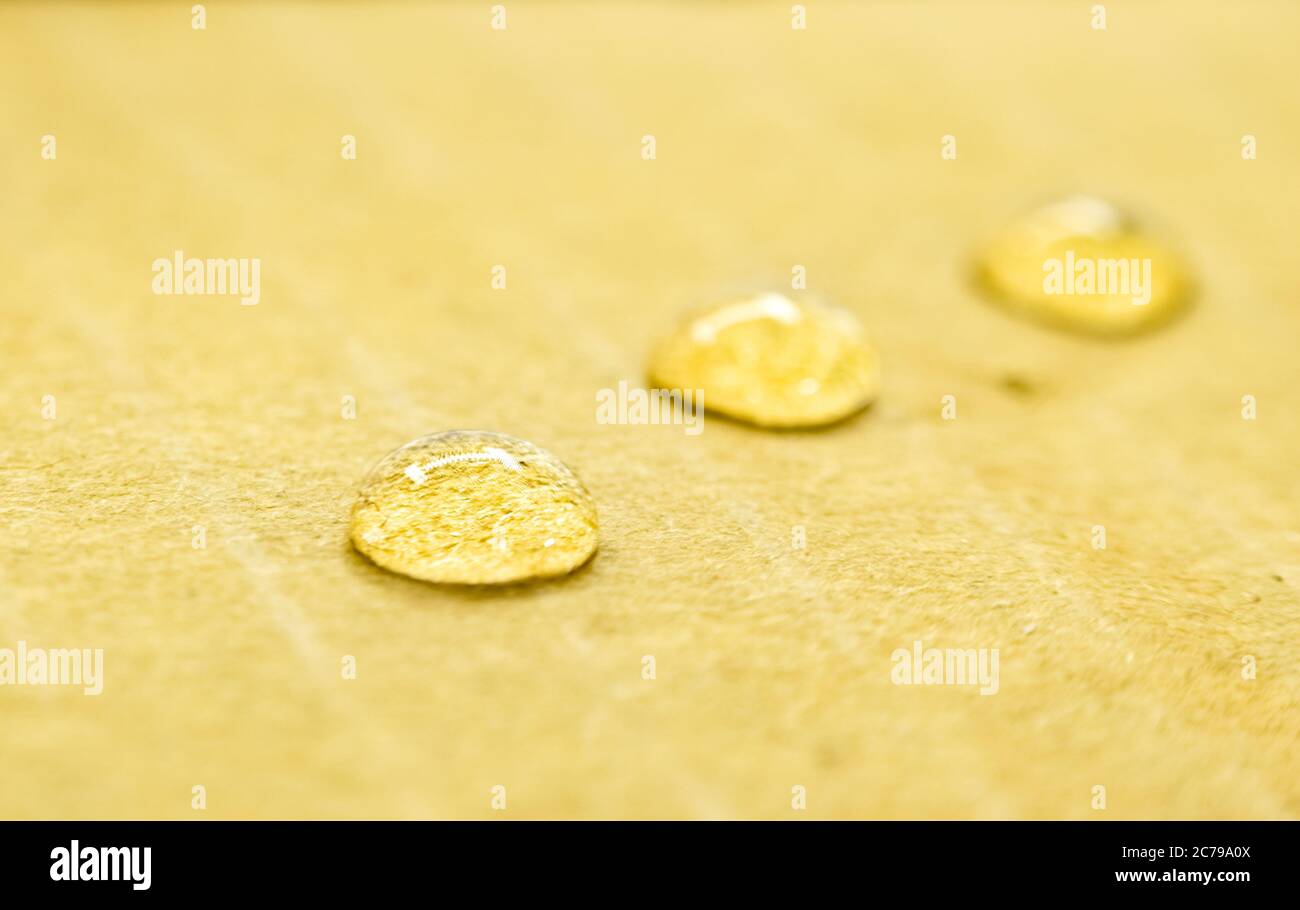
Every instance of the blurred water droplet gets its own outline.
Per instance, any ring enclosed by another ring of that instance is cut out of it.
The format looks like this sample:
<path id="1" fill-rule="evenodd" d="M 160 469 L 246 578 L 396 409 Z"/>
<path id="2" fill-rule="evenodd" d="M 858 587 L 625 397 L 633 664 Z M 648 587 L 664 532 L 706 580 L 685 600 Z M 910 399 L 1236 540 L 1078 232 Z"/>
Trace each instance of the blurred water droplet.
<path id="1" fill-rule="evenodd" d="M 1089 196 L 1072 196 L 1042 207 L 1018 219 L 997 234 L 977 256 L 978 274 L 996 302 L 1033 319 L 1084 332 L 1103 334 L 1124 334 L 1149 328 L 1171 317 L 1189 301 L 1191 275 L 1179 255 L 1147 233 L 1133 218 L 1105 200 Z"/>
<path id="2" fill-rule="evenodd" d="M 879 359 L 856 318 L 850 312 L 817 303 L 792 300 L 778 293 L 765 293 L 723 303 L 690 316 L 654 351 L 648 370 L 652 384 L 667 389 L 702 390 L 705 409 L 761 426 L 777 428 L 809 427 L 835 422 L 864 408 L 876 398 L 879 386 Z"/>

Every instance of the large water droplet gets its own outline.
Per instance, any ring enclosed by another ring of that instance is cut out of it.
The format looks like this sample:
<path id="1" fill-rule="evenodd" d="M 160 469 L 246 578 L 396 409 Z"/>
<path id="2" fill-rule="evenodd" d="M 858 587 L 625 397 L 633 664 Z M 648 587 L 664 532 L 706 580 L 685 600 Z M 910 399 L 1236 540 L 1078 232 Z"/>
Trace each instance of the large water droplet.
<path id="1" fill-rule="evenodd" d="M 879 389 L 879 359 L 856 318 L 849 312 L 818 303 L 792 300 L 779 293 L 766 293 L 724 303 L 691 316 L 660 344 L 653 355 L 648 369 L 650 381 L 658 387 L 691 393 L 702 389 L 705 409 L 758 425 L 776 428 L 808 427 L 831 423 L 859 411 L 873 401 Z"/>
<path id="2" fill-rule="evenodd" d="M 597 515 L 591 496 L 570 469 L 553 455 L 531 443 L 507 435 L 480 431 L 448 431 L 419 438 L 388 454 L 364 480 L 350 519 L 353 545 L 380 566 L 416 578 L 436 582 L 470 584 L 502 583 L 566 574 L 586 562 L 597 548 Z"/>
<path id="3" fill-rule="evenodd" d="M 1185 305 L 1190 295 L 1190 278 L 1186 265 L 1176 253 L 1143 230 L 1134 219 L 1105 200 L 1081 195 L 1065 198 L 1029 213 L 999 232 L 977 257 L 978 273 L 996 301 L 1010 309 L 1037 320 L 1080 331 L 1101 334 L 1124 334 L 1151 327 L 1171 317 Z"/>

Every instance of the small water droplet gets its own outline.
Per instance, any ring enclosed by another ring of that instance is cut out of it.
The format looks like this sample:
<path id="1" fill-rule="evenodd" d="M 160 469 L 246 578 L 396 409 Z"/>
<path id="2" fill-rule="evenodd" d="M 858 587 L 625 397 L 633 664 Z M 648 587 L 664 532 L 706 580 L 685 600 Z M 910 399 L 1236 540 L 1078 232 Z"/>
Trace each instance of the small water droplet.
<path id="1" fill-rule="evenodd" d="M 550 453 L 526 441 L 502 434 L 479 431 L 449 431 L 419 438 L 386 455 L 364 480 L 350 518 L 353 545 L 378 565 L 415 578 L 442 583 L 491 584 L 562 575 L 585 563 L 594 554 L 598 542 L 596 511 L 590 494 L 567 466 Z"/>
<path id="2" fill-rule="evenodd" d="M 705 409 L 761 426 L 779 428 L 809 427 L 835 422 L 864 408 L 876 398 L 879 386 L 879 359 L 856 318 L 850 312 L 818 303 L 792 300 L 779 293 L 764 293 L 716 305 L 686 319 L 654 352 L 648 370 L 652 384 L 666 389 L 702 390 Z"/>
<path id="3" fill-rule="evenodd" d="M 977 257 L 978 274 L 998 303 L 1032 318 L 1079 331 L 1100 334 L 1124 334 L 1151 327 L 1171 317 L 1189 301 L 1191 276 L 1181 257 L 1148 233 L 1129 215 L 1105 200 L 1079 194 L 1048 204 L 1016 220 L 993 238 Z"/>

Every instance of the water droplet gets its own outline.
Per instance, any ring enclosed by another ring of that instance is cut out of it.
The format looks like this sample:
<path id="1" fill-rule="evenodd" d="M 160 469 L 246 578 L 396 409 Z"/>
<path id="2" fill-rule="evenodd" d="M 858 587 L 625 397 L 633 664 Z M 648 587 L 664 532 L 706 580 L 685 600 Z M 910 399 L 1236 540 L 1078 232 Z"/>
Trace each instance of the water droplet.
<path id="1" fill-rule="evenodd" d="M 657 347 L 648 369 L 653 385 L 690 392 L 702 389 L 705 409 L 761 426 L 779 428 L 809 427 L 831 423 L 863 409 L 875 399 L 879 386 L 879 359 L 856 318 L 850 312 L 818 303 L 792 300 L 779 293 L 765 293 L 727 302 L 692 315 Z"/>
<path id="2" fill-rule="evenodd" d="M 448 583 L 491 584 L 562 575 L 585 563 L 596 550 L 598 540 L 596 511 L 590 494 L 567 466 L 550 453 L 526 441 L 501 434 L 479 431 L 448 431 L 419 438 L 386 455 L 363 482 L 350 520 L 353 545 L 379 566 L 423 580 Z"/>
<path id="3" fill-rule="evenodd" d="M 1185 305 L 1190 295 L 1190 273 L 1179 255 L 1144 231 L 1133 218 L 1105 200 L 1081 195 L 1062 199 L 1023 216 L 1001 231 L 977 256 L 978 275 L 1000 304 L 1034 319 L 1079 331 L 1101 334 L 1123 334 L 1149 328 L 1171 317 Z"/>

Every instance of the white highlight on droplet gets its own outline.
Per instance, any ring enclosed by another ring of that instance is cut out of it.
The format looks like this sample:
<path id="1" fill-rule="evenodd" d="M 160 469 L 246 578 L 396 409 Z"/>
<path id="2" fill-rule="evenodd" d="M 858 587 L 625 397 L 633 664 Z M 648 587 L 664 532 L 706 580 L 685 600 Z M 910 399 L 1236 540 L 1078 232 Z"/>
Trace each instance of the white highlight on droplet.
<path id="1" fill-rule="evenodd" d="M 428 472 L 447 464 L 459 462 L 496 462 L 514 472 L 519 472 L 523 469 L 518 461 L 506 451 L 496 447 L 486 447 L 482 452 L 462 453 L 434 459 L 422 465 L 409 465 L 404 472 L 417 487 L 427 479 Z"/>
<path id="2" fill-rule="evenodd" d="M 769 318 L 790 326 L 802 320 L 802 313 L 794 303 L 783 295 L 775 293 L 765 293 L 755 298 L 741 301 L 721 308 L 696 321 L 691 329 L 692 339 L 698 343 L 709 344 L 714 342 L 719 332 L 729 326 L 759 318 Z"/>

